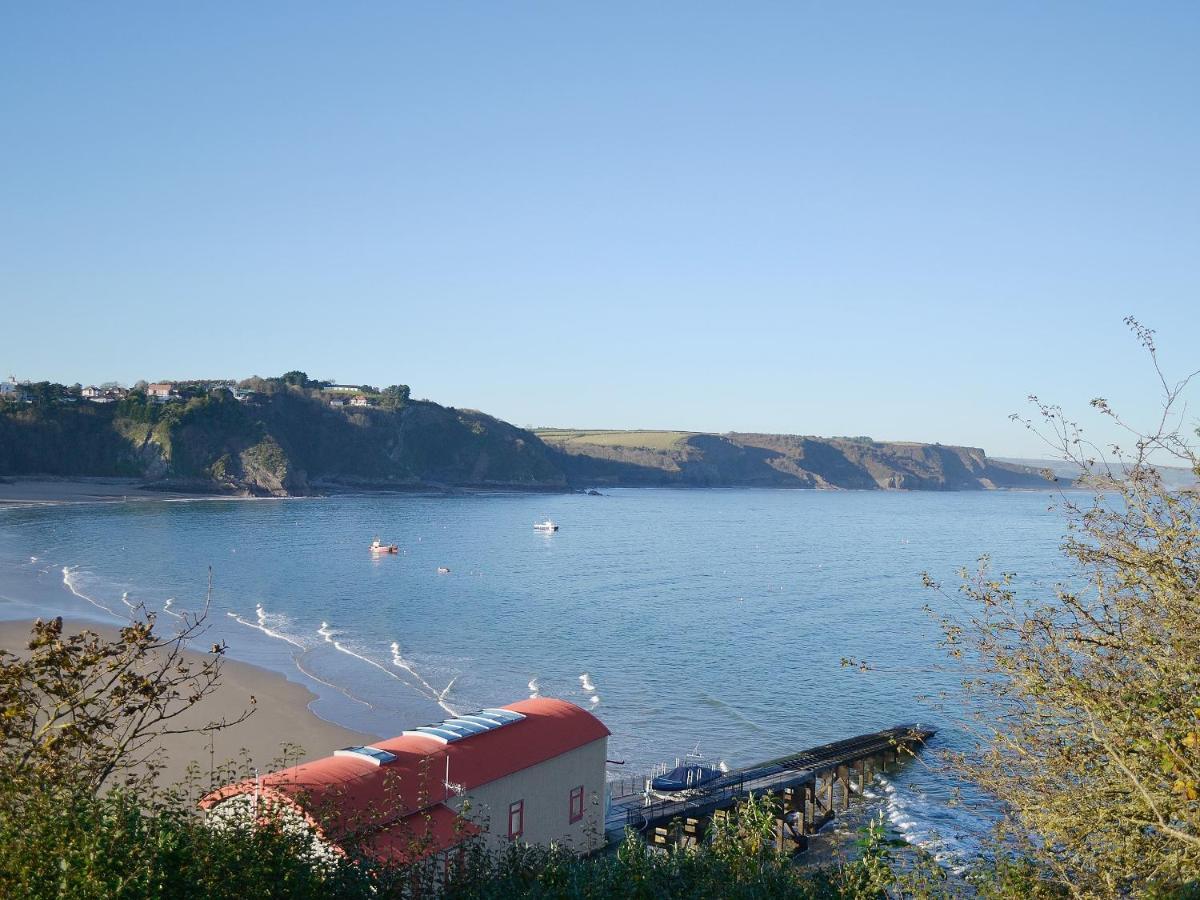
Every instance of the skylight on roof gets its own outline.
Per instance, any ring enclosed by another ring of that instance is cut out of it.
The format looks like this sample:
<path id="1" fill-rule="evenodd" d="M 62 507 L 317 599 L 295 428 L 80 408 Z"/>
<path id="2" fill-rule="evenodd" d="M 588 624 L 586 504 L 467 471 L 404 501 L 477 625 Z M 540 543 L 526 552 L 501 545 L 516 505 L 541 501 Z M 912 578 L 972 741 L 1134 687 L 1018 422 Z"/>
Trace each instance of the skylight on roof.
<path id="1" fill-rule="evenodd" d="M 488 732 L 522 720 L 525 716 L 510 710 L 489 708 L 478 712 L 455 717 L 439 723 L 423 726 L 403 732 L 402 736 L 422 737 L 431 739 L 444 743 L 450 743 L 461 739 Z"/>
<path id="2" fill-rule="evenodd" d="M 358 746 L 339 749 L 334 752 L 334 756 L 343 756 L 354 757 L 369 762 L 377 766 L 394 761 L 398 757 L 388 751 L 369 746 Z"/>

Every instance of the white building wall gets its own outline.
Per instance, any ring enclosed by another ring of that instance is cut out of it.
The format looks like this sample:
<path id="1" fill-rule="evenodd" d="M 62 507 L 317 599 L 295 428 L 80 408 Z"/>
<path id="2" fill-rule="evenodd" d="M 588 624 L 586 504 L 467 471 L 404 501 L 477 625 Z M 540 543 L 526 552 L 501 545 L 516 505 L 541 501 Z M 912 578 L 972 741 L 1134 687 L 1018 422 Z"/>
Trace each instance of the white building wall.
<path id="1" fill-rule="evenodd" d="M 451 803 L 456 810 L 461 810 L 464 800 L 470 800 L 468 817 L 485 829 L 484 840 L 491 849 L 508 844 L 509 811 L 511 802 L 524 800 L 523 833 L 520 840 L 526 843 L 546 845 L 556 843 L 581 853 L 597 849 L 604 844 L 604 805 L 606 772 L 607 738 L 602 738 L 549 760 L 476 788 Z M 570 792 L 579 786 L 583 787 L 583 818 L 575 823 L 570 822 Z M 454 780 L 453 763 L 449 777 Z"/>

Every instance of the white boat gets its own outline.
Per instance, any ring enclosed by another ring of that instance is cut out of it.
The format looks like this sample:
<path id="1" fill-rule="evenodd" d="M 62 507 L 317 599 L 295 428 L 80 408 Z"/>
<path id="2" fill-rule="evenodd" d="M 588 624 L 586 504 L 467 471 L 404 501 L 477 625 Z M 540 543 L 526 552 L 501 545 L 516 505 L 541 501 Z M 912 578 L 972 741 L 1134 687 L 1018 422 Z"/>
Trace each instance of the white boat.
<path id="1" fill-rule="evenodd" d="M 549 518 L 541 522 L 537 522 L 533 524 L 534 530 L 545 532 L 553 532 L 559 530 L 559 525 Z"/>

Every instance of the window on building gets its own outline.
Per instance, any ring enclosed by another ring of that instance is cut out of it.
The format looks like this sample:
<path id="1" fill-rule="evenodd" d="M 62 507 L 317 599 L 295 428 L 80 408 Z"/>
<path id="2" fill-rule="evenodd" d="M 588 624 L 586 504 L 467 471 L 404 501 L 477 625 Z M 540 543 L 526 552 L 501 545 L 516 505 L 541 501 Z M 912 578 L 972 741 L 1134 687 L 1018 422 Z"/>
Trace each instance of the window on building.
<path id="1" fill-rule="evenodd" d="M 510 840 L 515 840 L 521 837 L 523 833 L 523 800 L 519 800 L 510 804 L 509 811 L 509 823 L 508 836 Z"/>
<path id="2" fill-rule="evenodd" d="M 574 788 L 570 791 L 569 806 L 569 819 L 570 823 L 575 823 L 582 819 L 584 815 L 584 788 L 582 785 Z"/>

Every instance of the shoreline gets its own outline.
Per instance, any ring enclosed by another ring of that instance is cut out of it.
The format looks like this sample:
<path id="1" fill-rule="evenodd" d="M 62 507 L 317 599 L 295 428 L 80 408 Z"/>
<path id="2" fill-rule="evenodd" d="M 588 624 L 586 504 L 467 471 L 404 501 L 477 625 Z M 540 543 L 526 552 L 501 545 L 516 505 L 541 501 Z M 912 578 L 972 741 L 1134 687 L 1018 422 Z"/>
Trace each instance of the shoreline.
<path id="1" fill-rule="evenodd" d="M 162 760 L 166 763 L 158 783 L 168 785 L 182 782 L 189 763 L 196 763 L 204 774 L 215 761 L 216 766 L 247 754 L 250 766 L 265 769 L 283 753 L 284 744 L 299 745 L 303 750 L 297 762 L 328 756 L 337 748 L 370 743 L 378 737 L 349 729 L 318 716 L 308 706 L 319 696 L 280 672 L 228 657 L 222 660 L 220 679 L 215 690 L 186 715 L 185 722 L 193 728 L 214 720 L 235 718 L 248 708 L 255 710 L 247 720 L 226 730 L 213 732 L 211 747 L 207 734 L 172 735 L 161 740 Z M 33 620 L 24 617 L 0 620 L 0 649 L 22 656 Z M 116 636 L 117 628 L 76 617 L 64 618 L 64 633 L 75 634 L 86 630 L 108 637 Z M 184 648 L 184 658 L 194 664 L 210 655 Z"/>
<path id="2" fill-rule="evenodd" d="M 152 486 L 142 479 L 134 478 L 75 476 L 2 476 L 0 480 L 0 510 L 127 502 L 163 502 L 301 500 L 351 495 L 376 496 L 479 496 L 493 494 L 587 494 L 588 488 L 508 485 L 467 485 L 457 486 L 430 484 L 390 485 L 364 483 L 358 485 L 330 482 L 315 483 L 316 492 L 305 494 L 270 495 L 199 490 Z M 650 484 L 612 485 L 593 485 L 597 491 L 655 489 L 680 490 L 781 490 L 832 493 L 947 493 L 943 491 L 808 488 L 768 485 L 736 485 Z M 1079 486 L 1047 482 L 1046 487 L 1005 487 L 948 491 L 952 493 L 1026 493 L 1081 491 Z"/>
<path id="3" fill-rule="evenodd" d="M 79 504 L 182 500 L 215 500 L 252 499 L 235 495 L 154 489 L 146 487 L 144 480 L 133 478 L 27 476 L 6 476 L 0 479 L 0 508 L 30 508 Z"/>

